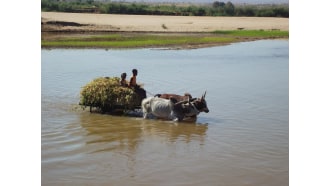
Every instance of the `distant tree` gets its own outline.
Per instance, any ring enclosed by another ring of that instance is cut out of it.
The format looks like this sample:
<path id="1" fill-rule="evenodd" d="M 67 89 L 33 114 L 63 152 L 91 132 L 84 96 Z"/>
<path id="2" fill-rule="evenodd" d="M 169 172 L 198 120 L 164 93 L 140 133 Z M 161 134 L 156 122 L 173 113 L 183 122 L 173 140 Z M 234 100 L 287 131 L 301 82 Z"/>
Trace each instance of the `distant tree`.
<path id="1" fill-rule="evenodd" d="M 214 1 L 212 6 L 215 8 L 221 7 L 220 6 L 220 2 L 219 1 L 215 1 L 215 3 Z"/>
<path id="2" fill-rule="evenodd" d="M 226 6 L 225 5 L 225 3 L 223 2 L 215 1 L 212 6 L 215 8 L 222 7 Z"/>
<path id="3" fill-rule="evenodd" d="M 225 5 L 225 3 L 224 2 L 220 2 L 220 7 L 224 7 Z"/>
<path id="4" fill-rule="evenodd" d="M 252 7 L 248 6 L 246 7 L 241 7 L 235 8 L 236 16 L 255 16 L 256 10 Z"/>
<path id="5" fill-rule="evenodd" d="M 94 0 L 88 0 L 86 1 L 89 5 L 90 4 L 94 3 Z"/>
<path id="6" fill-rule="evenodd" d="M 281 7 L 279 8 L 275 8 L 273 9 L 274 15 L 274 16 L 279 17 L 289 17 L 289 10 L 286 8 Z"/>
<path id="7" fill-rule="evenodd" d="M 258 10 L 256 15 L 259 17 L 274 17 L 274 11 L 271 9 L 260 9 L 262 10 Z"/>
<path id="8" fill-rule="evenodd" d="M 206 10 L 205 9 L 200 7 L 199 9 L 198 7 L 197 14 L 195 15 L 200 16 L 204 16 L 206 12 Z"/>
<path id="9" fill-rule="evenodd" d="M 230 1 L 226 3 L 224 9 L 225 7 L 225 11 L 226 15 L 234 15 L 235 13 L 235 6 Z"/>

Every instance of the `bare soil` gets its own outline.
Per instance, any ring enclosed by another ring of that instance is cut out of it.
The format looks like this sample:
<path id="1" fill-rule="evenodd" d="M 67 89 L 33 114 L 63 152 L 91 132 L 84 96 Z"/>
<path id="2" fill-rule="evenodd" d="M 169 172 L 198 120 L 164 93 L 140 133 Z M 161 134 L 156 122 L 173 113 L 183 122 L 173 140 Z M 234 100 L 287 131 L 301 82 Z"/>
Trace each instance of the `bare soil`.
<path id="1" fill-rule="evenodd" d="M 289 31 L 289 18 L 277 18 L 255 17 L 208 17 L 204 16 L 200 17 L 198 16 L 164 16 L 142 15 L 129 15 L 107 14 L 72 13 L 46 12 L 42 12 L 41 15 L 42 32 L 147 32 L 178 33 L 196 33 L 211 32 L 217 30 L 261 30 L 259 29 L 268 30 L 278 30 Z"/>

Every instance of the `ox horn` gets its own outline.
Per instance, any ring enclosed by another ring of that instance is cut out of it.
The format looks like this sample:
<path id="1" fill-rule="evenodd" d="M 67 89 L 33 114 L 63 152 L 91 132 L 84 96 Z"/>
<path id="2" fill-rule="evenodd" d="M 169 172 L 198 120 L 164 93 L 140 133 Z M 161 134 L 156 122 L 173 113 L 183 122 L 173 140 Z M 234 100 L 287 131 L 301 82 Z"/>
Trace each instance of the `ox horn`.
<path id="1" fill-rule="evenodd" d="M 202 96 L 202 99 L 205 99 L 206 94 L 206 90 Z"/>

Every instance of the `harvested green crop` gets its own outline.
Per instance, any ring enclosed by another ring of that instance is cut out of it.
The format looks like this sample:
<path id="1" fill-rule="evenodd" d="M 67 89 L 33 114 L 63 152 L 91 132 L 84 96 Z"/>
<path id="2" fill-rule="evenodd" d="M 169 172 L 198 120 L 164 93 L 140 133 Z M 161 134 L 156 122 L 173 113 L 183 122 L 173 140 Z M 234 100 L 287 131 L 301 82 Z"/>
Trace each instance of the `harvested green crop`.
<path id="1" fill-rule="evenodd" d="M 126 87 L 121 86 L 119 82 L 120 82 L 120 77 L 101 77 L 95 79 L 87 84 L 81 89 L 80 96 L 80 105 L 96 107 L 100 109 L 105 112 L 110 111 L 115 108 L 119 107 L 127 109 L 131 109 L 135 107 L 140 105 L 140 101 L 139 96 L 135 93 L 133 89 Z"/>

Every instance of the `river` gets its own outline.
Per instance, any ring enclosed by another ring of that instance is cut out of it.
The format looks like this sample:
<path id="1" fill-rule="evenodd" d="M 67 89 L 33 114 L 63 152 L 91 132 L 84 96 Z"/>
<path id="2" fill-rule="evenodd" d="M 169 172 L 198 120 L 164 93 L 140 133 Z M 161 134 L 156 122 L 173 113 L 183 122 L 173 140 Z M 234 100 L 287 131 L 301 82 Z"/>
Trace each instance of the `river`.
<path id="1" fill-rule="evenodd" d="M 234 186 L 257 185 L 280 186 L 289 185 L 289 40 L 261 40 L 259 41 L 236 43 L 230 45 L 188 50 L 142 49 L 111 50 L 97 49 L 41 49 L 41 174 L 42 185 L 213 185 Z M 137 117 L 114 116 L 105 114 L 91 113 L 87 110 L 82 110 L 78 105 L 81 87 L 97 77 L 118 76 L 125 71 L 130 78 L 133 67 L 139 70 L 137 81 L 143 84 L 148 96 L 160 93 L 171 93 L 182 94 L 188 91 L 194 97 L 201 97 L 206 90 L 206 99 L 210 113 L 200 113 L 196 122 L 178 122 L 154 120 L 147 120 Z"/>

